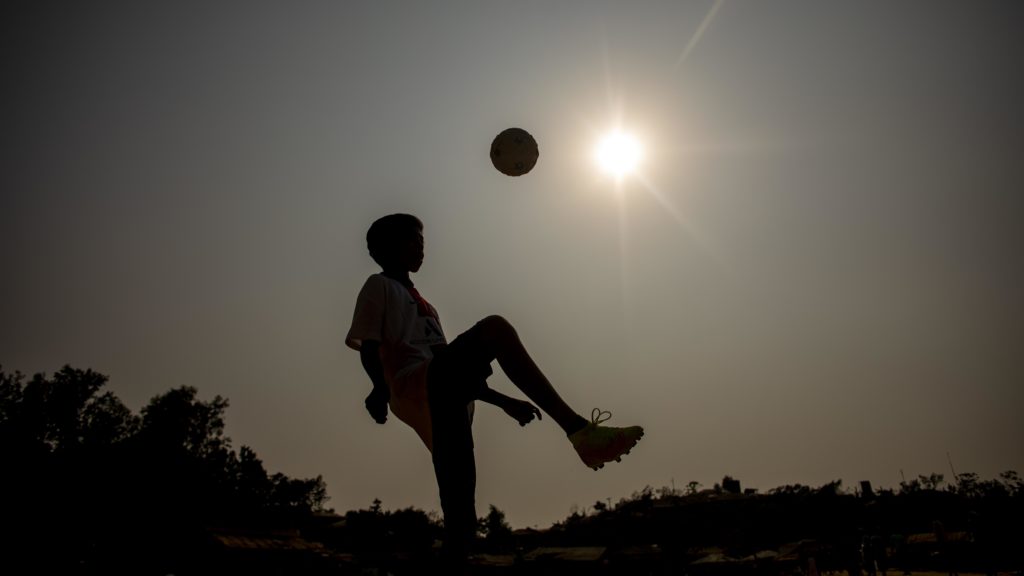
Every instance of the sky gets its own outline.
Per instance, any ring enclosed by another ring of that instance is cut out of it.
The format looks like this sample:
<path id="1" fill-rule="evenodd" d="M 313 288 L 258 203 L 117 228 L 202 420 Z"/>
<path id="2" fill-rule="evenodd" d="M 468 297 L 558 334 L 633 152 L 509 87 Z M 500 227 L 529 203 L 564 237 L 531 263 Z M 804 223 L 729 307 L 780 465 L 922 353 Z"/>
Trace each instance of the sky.
<path id="1" fill-rule="evenodd" d="M 14 2 L 0 21 L 3 70 L 0 193 L 0 365 L 7 371 L 52 373 L 66 364 L 107 374 L 110 388 L 134 411 L 173 386 L 196 386 L 202 399 L 228 397 L 227 432 L 234 447 L 252 446 L 271 473 L 324 478 L 335 510 L 366 508 L 378 497 L 386 509 L 440 510 L 429 455 L 411 429 L 396 420 L 377 426 L 362 407 L 371 384 L 344 341 L 358 289 L 376 269 L 364 246 L 371 221 L 392 212 L 414 213 L 425 222 L 426 261 L 413 281 L 438 310 L 449 339 L 489 314 L 505 315 L 565 400 L 585 417 L 596 407 L 613 412 L 609 425 L 643 425 L 647 436 L 623 461 L 595 473 L 583 465 L 550 417 L 522 428 L 491 405 L 476 407 L 477 511 L 496 505 L 514 527 L 545 527 L 599 501 L 615 501 L 645 487 L 711 486 L 729 474 L 751 488 L 866 481 L 888 488 L 925 473 L 1024 471 L 1024 257 L 1024 34 L 1024 5 L 1011 1 L 753 1 L 567 2 Z M 530 174 L 508 178 L 487 157 L 493 135 L 512 125 L 528 130 L 539 143 L 540 159 Z M 598 169 L 592 158 L 597 140 L 614 129 L 632 133 L 645 150 L 636 172 L 617 180 Z M 497 369 L 491 387 L 522 397 Z"/>

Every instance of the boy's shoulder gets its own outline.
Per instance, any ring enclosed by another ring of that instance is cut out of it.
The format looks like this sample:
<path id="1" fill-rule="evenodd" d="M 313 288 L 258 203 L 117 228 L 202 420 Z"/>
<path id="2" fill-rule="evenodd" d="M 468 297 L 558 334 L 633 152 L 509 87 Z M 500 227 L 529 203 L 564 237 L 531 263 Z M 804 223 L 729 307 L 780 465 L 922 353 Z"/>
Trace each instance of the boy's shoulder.
<path id="1" fill-rule="evenodd" d="M 376 273 L 370 275 L 365 281 L 359 295 L 359 299 L 370 298 L 376 299 L 379 298 L 388 298 L 389 295 L 400 295 L 406 290 L 400 282 L 389 277 L 382 273 Z"/>
<path id="2" fill-rule="evenodd" d="M 388 279 L 382 272 L 378 272 L 372 274 L 368 276 L 364 283 L 364 284 L 377 283 L 382 283 L 387 281 Z"/>
<path id="3" fill-rule="evenodd" d="M 374 273 L 368 276 L 364 282 L 364 286 L 371 285 L 385 285 L 391 280 L 381 272 L 377 272 L 379 273 Z"/>
<path id="4" fill-rule="evenodd" d="M 381 273 L 375 273 L 367 277 L 363 283 L 360 291 L 360 295 L 372 292 L 379 292 L 386 289 L 388 279 Z"/>

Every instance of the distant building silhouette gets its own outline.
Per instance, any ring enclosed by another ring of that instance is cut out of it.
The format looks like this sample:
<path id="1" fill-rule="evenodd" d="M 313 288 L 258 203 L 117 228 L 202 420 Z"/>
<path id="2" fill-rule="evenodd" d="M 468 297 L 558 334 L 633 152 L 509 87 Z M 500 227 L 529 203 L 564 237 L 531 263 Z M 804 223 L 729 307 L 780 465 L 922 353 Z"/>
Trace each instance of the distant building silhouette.
<path id="1" fill-rule="evenodd" d="M 742 492 L 741 485 L 740 481 L 729 476 L 723 477 L 722 486 L 723 491 L 728 493 L 735 494 L 741 494 Z"/>
<path id="2" fill-rule="evenodd" d="M 870 481 L 862 480 L 860 483 L 861 495 L 865 498 L 873 498 L 875 495 Z"/>

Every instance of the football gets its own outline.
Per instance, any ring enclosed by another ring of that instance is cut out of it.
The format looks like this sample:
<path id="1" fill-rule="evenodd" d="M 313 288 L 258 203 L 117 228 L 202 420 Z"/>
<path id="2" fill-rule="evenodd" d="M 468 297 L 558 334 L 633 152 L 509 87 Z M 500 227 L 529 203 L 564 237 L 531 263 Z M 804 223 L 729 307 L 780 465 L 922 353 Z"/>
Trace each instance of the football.
<path id="1" fill-rule="evenodd" d="M 531 171 L 536 164 L 539 157 L 539 151 L 537 143 L 533 136 L 525 130 L 520 128 L 508 128 L 500 133 L 493 139 L 490 150 L 490 158 L 495 168 L 504 174 L 510 176 L 521 176 Z"/>

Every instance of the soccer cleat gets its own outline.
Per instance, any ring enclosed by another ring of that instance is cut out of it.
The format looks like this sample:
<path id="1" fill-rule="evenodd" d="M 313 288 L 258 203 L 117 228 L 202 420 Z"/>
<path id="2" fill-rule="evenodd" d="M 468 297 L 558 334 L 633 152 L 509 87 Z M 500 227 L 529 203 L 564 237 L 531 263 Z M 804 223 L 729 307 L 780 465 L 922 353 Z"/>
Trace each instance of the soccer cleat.
<path id="1" fill-rule="evenodd" d="M 591 421 L 582 429 L 569 436 L 570 441 L 583 462 L 589 467 L 595 470 L 602 468 L 605 463 L 612 461 L 620 462 L 623 455 L 628 454 L 644 434 L 643 427 L 633 426 L 621 428 L 600 425 L 611 417 L 611 413 L 594 408 Z"/>

